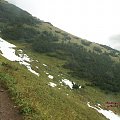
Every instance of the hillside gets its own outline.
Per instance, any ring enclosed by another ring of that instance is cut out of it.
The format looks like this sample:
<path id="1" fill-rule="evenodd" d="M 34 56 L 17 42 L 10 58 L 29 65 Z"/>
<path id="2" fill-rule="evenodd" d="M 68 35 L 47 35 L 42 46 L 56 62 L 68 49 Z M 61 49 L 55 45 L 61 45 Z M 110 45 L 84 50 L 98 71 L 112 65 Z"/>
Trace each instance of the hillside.
<path id="1" fill-rule="evenodd" d="M 42 21 L 33 16 L 27 12 L 3 0 L 0 0 L 0 42 L 0 83 L 10 91 L 11 97 L 15 103 L 19 108 L 25 119 L 38 120 L 93 120 L 106 120 L 106 118 L 110 119 L 109 113 L 108 109 L 116 113 L 115 115 L 113 112 L 112 116 L 117 119 L 120 119 L 116 114 L 120 114 L 120 110 L 118 102 L 120 101 L 120 59 L 120 52 L 109 47 L 88 41 L 70 34 L 58 28 L 54 27 L 51 23 Z M 107 102 L 111 102 L 115 103 L 116 101 L 117 106 L 112 107 L 108 106 Z M 103 113 L 107 110 L 108 114 Z"/>

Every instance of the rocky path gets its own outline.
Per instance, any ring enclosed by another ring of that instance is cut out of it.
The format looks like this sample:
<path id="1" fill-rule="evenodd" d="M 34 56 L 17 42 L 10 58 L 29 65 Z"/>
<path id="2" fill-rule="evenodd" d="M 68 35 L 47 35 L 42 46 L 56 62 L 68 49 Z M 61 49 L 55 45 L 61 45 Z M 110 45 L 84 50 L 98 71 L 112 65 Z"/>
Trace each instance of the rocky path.
<path id="1" fill-rule="evenodd" d="M 17 109 L 14 105 L 12 101 L 10 99 L 8 95 L 8 94 L 7 90 L 3 89 L 0 85 L 0 120 L 23 120 L 22 116 L 20 115 L 18 110 Z"/>

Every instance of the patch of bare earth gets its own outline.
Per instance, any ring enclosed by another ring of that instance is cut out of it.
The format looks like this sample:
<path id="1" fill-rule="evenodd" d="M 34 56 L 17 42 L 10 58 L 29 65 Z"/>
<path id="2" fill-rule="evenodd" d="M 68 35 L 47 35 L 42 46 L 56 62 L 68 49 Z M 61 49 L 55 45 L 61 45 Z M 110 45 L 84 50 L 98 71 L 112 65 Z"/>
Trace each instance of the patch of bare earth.
<path id="1" fill-rule="evenodd" d="M 0 120 L 23 120 L 23 118 L 20 114 L 16 106 L 15 107 L 9 96 L 7 90 L 3 89 L 0 85 Z"/>

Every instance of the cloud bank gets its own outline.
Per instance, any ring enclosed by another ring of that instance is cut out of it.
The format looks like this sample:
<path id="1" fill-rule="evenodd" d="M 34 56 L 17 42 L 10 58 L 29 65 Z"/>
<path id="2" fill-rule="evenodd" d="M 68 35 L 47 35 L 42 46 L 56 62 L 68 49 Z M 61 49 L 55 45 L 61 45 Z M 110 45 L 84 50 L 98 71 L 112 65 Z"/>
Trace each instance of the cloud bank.
<path id="1" fill-rule="evenodd" d="M 109 41 L 112 46 L 118 50 L 120 50 L 120 34 L 116 35 L 114 35 L 110 37 Z"/>

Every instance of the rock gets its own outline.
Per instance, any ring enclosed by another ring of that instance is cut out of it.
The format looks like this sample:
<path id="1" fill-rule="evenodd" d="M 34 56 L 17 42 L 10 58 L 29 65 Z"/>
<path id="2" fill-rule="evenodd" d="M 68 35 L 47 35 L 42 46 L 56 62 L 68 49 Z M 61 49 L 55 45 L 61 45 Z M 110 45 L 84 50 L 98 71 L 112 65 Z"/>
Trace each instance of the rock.
<path id="1" fill-rule="evenodd" d="M 0 90 L 0 92 L 4 92 L 4 90 Z"/>

